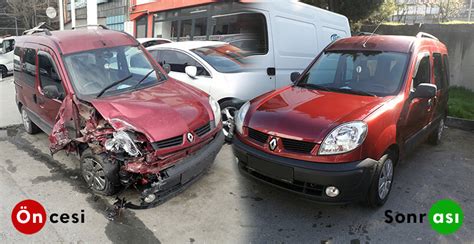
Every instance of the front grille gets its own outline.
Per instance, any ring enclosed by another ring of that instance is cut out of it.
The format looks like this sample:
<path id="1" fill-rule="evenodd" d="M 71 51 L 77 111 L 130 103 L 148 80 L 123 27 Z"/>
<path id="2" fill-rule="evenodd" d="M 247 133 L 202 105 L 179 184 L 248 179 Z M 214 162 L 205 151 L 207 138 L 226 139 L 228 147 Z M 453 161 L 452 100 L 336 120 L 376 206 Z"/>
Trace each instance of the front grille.
<path id="1" fill-rule="evenodd" d="M 304 141 L 294 140 L 283 138 L 282 137 L 282 142 L 285 149 L 285 150 L 300 153 L 310 153 L 315 146 L 315 143 L 306 142 Z"/>
<path id="2" fill-rule="evenodd" d="M 154 150 L 162 149 L 181 145 L 183 142 L 183 136 L 181 135 L 176 137 L 175 137 L 157 142 L 151 144 L 153 145 Z"/>
<path id="3" fill-rule="evenodd" d="M 269 136 L 269 135 L 259 131 L 255 130 L 251 128 L 248 128 L 248 133 L 249 137 L 258 142 L 262 143 L 266 143 Z"/>
<path id="4" fill-rule="evenodd" d="M 293 182 L 288 182 L 275 179 L 262 174 L 256 171 L 249 169 L 245 164 L 241 164 L 241 169 L 245 171 L 254 177 L 274 185 L 293 191 L 309 195 L 318 196 L 322 196 L 323 194 L 324 186 L 322 185 L 312 183 L 293 180 Z"/>
<path id="5" fill-rule="evenodd" d="M 194 133 L 200 137 L 204 136 L 205 135 L 211 131 L 211 122 L 208 122 L 208 123 L 201 127 L 195 130 Z"/>

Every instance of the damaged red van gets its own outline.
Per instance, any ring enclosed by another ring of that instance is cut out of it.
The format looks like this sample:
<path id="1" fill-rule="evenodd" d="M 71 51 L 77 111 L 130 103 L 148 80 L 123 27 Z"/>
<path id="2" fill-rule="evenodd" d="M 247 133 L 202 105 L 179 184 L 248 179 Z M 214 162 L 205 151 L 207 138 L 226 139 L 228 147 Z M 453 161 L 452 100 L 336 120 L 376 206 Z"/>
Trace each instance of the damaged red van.
<path id="1" fill-rule="evenodd" d="M 16 87 L 16 101 L 22 117 L 25 130 L 33 134 L 41 130 L 49 134 L 51 153 L 63 150 L 75 153 L 80 157 L 80 165 L 83 178 L 94 192 L 105 195 L 111 195 L 128 186 L 142 185 L 141 205 L 153 204 L 162 193 L 178 189 L 191 182 L 212 164 L 224 141 L 219 105 L 206 93 L 169 77 L 138 42 L 128 34 L 100 28 L 96 29 L 64 31 L 43 31 L 39 33 L 18 38 L 14 54 L 14 79 Z"/>
<path id="2" fill-rule="evenodd" d="M 256 98 L 243 106 L 236 117 L 237 135 L 234 140 L 233 148 L 242 172 L 255 178 L 274 185 L 324 202 L 341 203 L 364 200 L 371 206 L 381 206 L 387 201 L 391 188 L 396 164 L 418 144 L 428 139 L 433 145 L 440 142 L 447 110 L 448 92 L 448 59 L 446 46 L 427 33 L 420 33 L 416 37 L 400 36 L 359 36 L 339 40 L 329 45 L 302 74 L 292 74 L 293 85 L 268 93 Z"/>

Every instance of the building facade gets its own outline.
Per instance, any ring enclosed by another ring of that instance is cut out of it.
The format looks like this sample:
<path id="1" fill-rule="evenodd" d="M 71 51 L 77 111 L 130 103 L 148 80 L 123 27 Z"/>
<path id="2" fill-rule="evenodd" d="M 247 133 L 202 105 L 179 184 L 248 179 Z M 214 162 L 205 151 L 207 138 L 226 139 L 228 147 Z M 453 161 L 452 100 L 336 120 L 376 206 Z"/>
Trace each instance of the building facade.
<path id="1" fill-rule="evenodd" d="M 132 32 L 134 28 L 128 27 L 127 23 L 129 22 L 129 4 L 130 0 L 97 0 L 98 20 L 98 24 L 106 26 L 110 29 L 122 31 Z M 76 26 L 82 26 L 87 24 L 87 10 L 86 6 L 87 4 L 87 0 L 75 0 Z M 66 11 L 65 12 L 65 29 L 71 29 L 71 6 L 70 2 L 73 0 L 65 0 Z"/>
<path id="2" fill-rule="evenodd" d="M 131 0 L 130 13 L 130 19 L 133 23 L 134 28 L 133 32 L 136 38 L 147 37 L 155 37 L 166 38 L 174 41 L 197 40 L 203 40 L 216 39 L 212 36 L 230 34 L 239 34 L 237 23 L 240 17 L 232 14 L 237 12 L 243 5 L 237 1 L 197 0 Z"/>

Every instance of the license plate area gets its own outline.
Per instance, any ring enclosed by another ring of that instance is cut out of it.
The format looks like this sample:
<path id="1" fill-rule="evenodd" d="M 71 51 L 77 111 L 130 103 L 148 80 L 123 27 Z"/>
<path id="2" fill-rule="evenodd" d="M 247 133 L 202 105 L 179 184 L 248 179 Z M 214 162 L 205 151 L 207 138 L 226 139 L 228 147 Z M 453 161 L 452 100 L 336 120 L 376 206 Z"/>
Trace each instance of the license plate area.
<path id="1" fill-rule="evenodd" d="M 294 172 L 292 167 L 285 166 L 275 163 L 274 163 L 249 155 L 248 158 L 248 167 L 262 174 L 275 179 L 284 181 L 289 182 L 293 182 L 293 176 Z"/>

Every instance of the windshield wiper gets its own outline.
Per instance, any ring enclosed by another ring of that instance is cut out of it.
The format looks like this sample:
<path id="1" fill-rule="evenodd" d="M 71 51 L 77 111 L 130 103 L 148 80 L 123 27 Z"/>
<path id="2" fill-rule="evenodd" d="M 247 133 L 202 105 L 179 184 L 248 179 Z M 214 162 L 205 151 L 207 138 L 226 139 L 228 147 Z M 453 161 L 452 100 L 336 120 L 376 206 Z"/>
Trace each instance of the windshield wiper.
<path id="1" fill-rule="evenodd" d="M 137 90 L 136 89 L 142 82 L 148 78 L 150 74 L 152 74 L 155 70 L 153 69 L 149 72 L 139 81 L 137 83 L 134 87 L 133 90 Z"/>
<path id="2" fill-rule="evenodd" d="M 309 83 L 304 83 L 302 84 L 301 84 L 296 85 L 302 87 L 306 88 L 310 88 L 318 90 L 329 91 L 333 90 L 332 89 L 328 87 L 323 86 Z"/>
<path id="3" fill-rule="evenodd" d="M 358 90 L 347 89 L 339 88 L 335 88 L 334 90 L 340 91 L 340 92 L 353 94 L 358 95 L 369 96 L 376 97 L 378 96 L 374 94 L 369 92 Z"/>
<path id="4" fill-rule="evenodd" d="M 107 86 L 103 89 L 101 91 L 97 96 L 96 98 L 98 98 L 102 96 L 106 91 L 115 86 L 116 86 L 126 80 L 132 77 L 133 75 L 131 74 L 126 77 L 122 79 L 118 80 Z"/>

